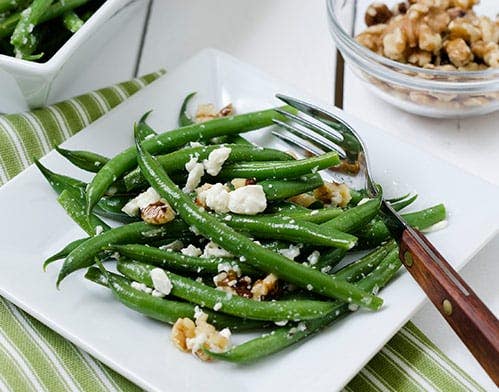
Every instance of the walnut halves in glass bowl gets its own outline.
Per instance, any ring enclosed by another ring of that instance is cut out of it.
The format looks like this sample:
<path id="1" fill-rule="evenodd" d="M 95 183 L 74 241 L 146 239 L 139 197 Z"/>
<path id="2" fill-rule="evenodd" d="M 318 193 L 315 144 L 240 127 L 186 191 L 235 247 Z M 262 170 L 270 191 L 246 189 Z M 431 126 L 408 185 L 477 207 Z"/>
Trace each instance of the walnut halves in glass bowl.
<path id="1" fill-rule="evenodd" d="M 379 3 L 329 0 L 328 7 L 331 32 L 347 63 L 367 84 L 382 99 L 406 111 L 432 117 L 455 118 L 489 113 L 499 109 L 499 21 L 494 19 L 499 11 L 498 0 L 481 1 L 478 5 L 476 0 L 430 0 L 390 1 Z M 359 20 L 356 30 L 351 28 L 352 14 L 356 9 Z"/>

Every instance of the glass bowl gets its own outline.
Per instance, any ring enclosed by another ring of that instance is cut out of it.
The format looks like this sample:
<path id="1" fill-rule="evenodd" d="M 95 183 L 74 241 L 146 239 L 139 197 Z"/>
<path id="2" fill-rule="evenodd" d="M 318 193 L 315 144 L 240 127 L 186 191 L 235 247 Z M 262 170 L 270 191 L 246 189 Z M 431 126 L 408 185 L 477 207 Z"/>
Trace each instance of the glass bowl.
<path id="1" fill-rule="evenodd" d="M 330 30 L 337 47 L 343 56 L 347 65 L 359 76 L 372 91 L 385 101 L 403 110 L 419 115 L 438 118 L 459 118 L 485 114 L 499 110 L 499 68 L 480 71 L 449 71 L 425 69 L 411 65 L 397 62 L 377 54 L 356 42 L 354 36 L 366 28 L 364 21 L 365 10 L 374 0 L 327 0 L 328 17 Z M 499 11 L 498 0 L 481 0 L 480 4 L 473 8 L 478 15 L 486 15 L 493 19 Z M 401 1 L 383 1 L 389 7 Z"/>

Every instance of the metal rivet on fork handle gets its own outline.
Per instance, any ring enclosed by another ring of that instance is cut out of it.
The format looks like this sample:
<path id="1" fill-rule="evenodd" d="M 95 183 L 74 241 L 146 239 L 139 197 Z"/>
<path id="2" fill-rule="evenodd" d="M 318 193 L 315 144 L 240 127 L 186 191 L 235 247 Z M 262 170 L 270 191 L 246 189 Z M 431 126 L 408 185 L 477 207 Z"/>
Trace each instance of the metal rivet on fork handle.
<path id="1" fill-rule="evenodd" d="M 448 299 L 444 299 L 442 303 L 443 310 L 446 315 L 449 316 L 452 314 L 453 310 L 452 304 Z"/>

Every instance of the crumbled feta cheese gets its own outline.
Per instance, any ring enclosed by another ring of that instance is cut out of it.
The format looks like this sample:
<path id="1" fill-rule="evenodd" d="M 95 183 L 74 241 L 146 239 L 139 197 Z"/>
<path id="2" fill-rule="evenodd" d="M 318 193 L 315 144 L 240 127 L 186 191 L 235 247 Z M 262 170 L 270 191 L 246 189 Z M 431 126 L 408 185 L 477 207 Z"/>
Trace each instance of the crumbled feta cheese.
<path id="1" fill-rule="evenodd" d="M 219 332 L 220 336 L 225 337 L 223 338 L 229 339 L 231 336 L 231 332 L 229 328 L 225 328 L 223 329 Z"/>
<path id="2" fill-rule="evenodd" d="M 241 272 L 240 268 L 237 264 L 233 264 L 229 262 L 218 263 L 217 268 L 218 272 L 228 272 L 232 271 L 235 272 L 238 277 L 241 276 Z"/>
<path id="3" fill-rule="evenodd" d="M 209 154 L 208 159 L 203 161 L 204 167 L 207 173 L 213 176 L 218 175 L 221 170 L 224 163 L 228 158 L 231 152 L 231 148 L 225 147 L 221 147 L 214 150 Z"/>
<path id="4" fill-rule="evenodd" d="M 307 259 L 310 264 L 311 265 L 315 265 L 319 261 L 320 253 L 321 252 L 317 251 L 318 250 L 314 251 L 309 255 Z"/>
<path id="5" fill-rule="evenodd" d="M 448 222 L 447 220 L 443 220 L 425 229 L 422 229 L 421 232 L 425 233 L 429 233 L 437 231 L 443 229 L 448 226 Z"/>
<path id="6" fill-rule="evenodd" d="M 165 294 L 155 289 L 154 289 L 151 294 L 153 297 L 157 297 L 161 298 L 165 297 Z"/>
<path id="7" fill-rule="evenodd" d="M 202 143 L 194 141 L 191 141 L 190 143 L 190 147 L 202 147 L 203 145 Z"/>
<path id="8" fill-rule="evenodd" d="M 351 303 L 348 305 L 348 309 L 353 312 L 358 310 L 359 308 L 360 307 L 356 304 Z"/>
<path id="9" fill-rule="evenodd" d="M 327 272 L 331 271 L 332 267 L 329 265 L 327 266 L 325 266 L 321 268 L 321 272 L 324 273 L 329 273 Z"/>
<path id="10" fill-rule="evenodd" d="M 202 253 L 201 249 L 198 248 L 191 244 L 190 244 L 185 248 L 181 249 L 181 253 L 187 256 L 195 257 L 199 257 Z"/>
<path id="11" fill-rule="evenodd" d="M 279 249 L 279 251 L 278 252 L 287 258 L 293 260 L 298 256 L 300 255 L 300 246 L 291 244 L 288 248 L 283 249 Z"/>
<path id="12" fill-rule="evenodd" d="M 372 199 L 368 198 L 363 198 L 356 204 L 359 206 L 364 204 L 370 201 Z"/>
<path id="13" fill-rule="evenodd" d="M 171 282 L 165 271 L 159 268 L 155 268 L 150 272 L 150 276 L 152 280 L 154 288 L 161 293 L 165 295 L 169 295 L 173 287 Z"/>
<path id="14" fill-rule="evenodd" d="M 201 203 L 217 213 L 225 213 L 229 212 L 229 206 L 230 194 L 228 190 L 222 183 L 217 183 L 212 186 L 198 193 L 198 198 Z"/>
<path id="15" fill-rule="evenodd" d="M 134 281 L 131 283 L 131 287 L 137 290 L 144 292 L 150 295 L 153 290 L 147 286 L 145 284 Z"/>
<path id="16" fill-rule="evenodd" d="M 211 241 L 206 244 L 206 245 L 203 252 L 202 257 L 233 257 L 233 255 L 229 252 L 222 248 L 217 244 L 212 241 Z"/>
<path id="17" fill-rule="evenodd" d="M 311 284 L 307 284 L 307 287 L 306 285 L 307 290 L 312 291 L 313 289 L 313 285 Z"/>
<path id="18" fill-rule="evenodd" d="M 95 235 L 100 235 L 104 230 L 102 226 L 101 225 L 97 225 L 95 228 Z"/>
<path id="19" fill-rule="evenodd" d="M 204 174 L 204 167 L 202 163 L 198 163 L 198 156 L 192 156 L 190 160 L 184 165 L 189 174 L 186 183 L 185 187 L 183 189 L 183 193 L 189 193 L 195 190 L 198 186 L 201 181 L 201 179 Z"/>
<path id="20" fill-rule="evenodd" d="M 215 311 L 219 311 L 222 307 L 222 303 L 221 302 L 217 302 L 213 307 L 214 312 Z"/>
<path id="21" fill-rule="evenodd" d="M 274 322 L 275 325 L 280 326 L 285 326 L 288 322 L 288 320 L 281 320 L 283 321 L 278 321 Z"/>
<path id="22" fill-rule="evenodd" d="M 241 187 L 231 192 L 228 206 L 230 211 L 238 214 L 255 215 L 264 211 L 267 206 L 267 202 L 265 194 L 261 185 L 246 185 L 248 186 Z"/>
<path id="23" fill-rule="evenodd" d="M 160 202 L 167 204 L 166 200 L 162 199 L 160 195 L 150 186 L 146 191 L 141 193 L 136 197 L 128 202 L 121 210 L 130 216 L 134 216 L 138 215 L 139 211 L 140 210 L 150 205 L 155 203 Z"/>
<path id="24" fill-rule="evenodd" d="M 181 240 L 174 240 L 174 241 L 164 245 L 158 247 L 162 250 L 180 251 L 184 246 Z"/>

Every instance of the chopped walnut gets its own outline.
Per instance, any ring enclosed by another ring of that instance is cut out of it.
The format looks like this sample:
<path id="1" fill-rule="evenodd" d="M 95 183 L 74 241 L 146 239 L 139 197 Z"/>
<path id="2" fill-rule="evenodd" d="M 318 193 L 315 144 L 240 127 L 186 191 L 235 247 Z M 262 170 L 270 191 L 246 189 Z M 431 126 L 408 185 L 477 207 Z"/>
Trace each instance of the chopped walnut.
<path id="1" fill-rule="evenodd" d="M 482 36 L 482 33 L 480 29 L 472 24 L 468 19 L 464 18 L 457 18 L 449 23 L 448 27 L 450 35 L 450 39 L 462 38 L 464 40 L 468 43 L 472 43 L 479 40 Z"/>
<path id="2" fill-rule="evenodd" d="M 408 58 L 408 62 L 412 64 L 419 65 L 417 66 L 423 67 L 431 62 L 432 58 L 432 54 L 430 52 L 422 50 L 415 50 Z"/>
<path id="3" fill-rule="evenodd" d="M 189 351 L 187 346 L 186 339 L 192 339 L 195 335 L 195 323 L 191 319 L 187 318 L 179 318 L 173 326 L 172 331 L 171 339 L 175 346 L 181 350 L 185 352 Z"/>
<path id="4" fill-rule="evenodd" d="M 240 178 L 236 178 L 232 180 L 231 179 L 231 183 L 235 190 L 236 189 L 249 185 L 253 185 L 256 184 L 256 180 L 252 179 Z"/>
<path id="5" fill-rule="evenodd" d="M 487 45 L 489 49 L 494 45 L 499 44 L 499 23 L 486 16 L 477 16 L 472 9 L 479 0 L 410 0 L 399 4 L 391 11 L 382 3 L 373 3 L 368 7 L 365 16 L 367 29 L 356 36 L 356 40 L 362 45 L 379 54 L 396 61 L 411 64 L 429 69 L 442 69 L 437 67 L 448 65 L 449 61 L 456 68 L 453 70 L 470 71 L 484 69 L 484 65 L 488 67 L 499 67 L 498 60 L 498 54 L 493 48 L 486 51 L 481 49 Z M 471 49 L 478 42 L 477 48 Z"/>
<path id="6" fill-rule="evenodd" d="M 188 318 L 179 318 L 175 323 L 172 329 L 171 339 L 176 347 L 185 352 L 191 351 L 195 355 L 202 360 L 207 361 L 212 359 L 202 350 L 205 349 L 215 352 L 224 352 L 230 347 L 230 330 L 226 328 L 218 332 L 215 327 L 207 322 L 208 315 L 196 308 L 195 322 Z"/>
<path id="7" fill-rule="evenodd" d="M 198 106 L 195 118 L 196 119 L 196 123 L 200 123 L 208 121 L 216 118 L 225 117 L 232 115 L 234 111 L 232 104 L 229 104 L 218 111 L 215 108 L 213 104 L 202 104 Z"/>
<path id="8" fill-rule="evenodd" d="M 252 283 L 252 279 L 248 276 L 238 276 L 237 272 L 233 270 L 223 271 L 216 275 L 213 279 L 213 281 L 216 287 L 226 292 L 246 298 L 252 298 L 253 294 L 251 293 Z"/>
<path id="9" fill-rule="evenodd" d="M 278 280 L 277 276 L 272 273 L 268 275 L 262 280 L 257 280 L 251 289 L 252 297 L 255 300 L 260 301 L 268 297 L 277 291 L 278 287 Z"/>
<path id="10" fill-rule="evenodd" d="M 473 54 L 471 51 L 470 47 L 466 44 L 465 40 L 461 38 L 457 38 L 445 42 L 444 47 L 452 64 L 458 67 L 462 67 L 465 66 L 473 60 Z"/>
<path id="11" fill-rule="evenodd" d="M 425 24 L 421 24 L 419 30 L 419 48 L 429 52 L 438 53 L 442 47 L 442 38 L 439 33 L 435 33 L 431 30 L 429 26 Z"/>
<path id="12" fill-rule="evenodd" d="M 175 218 L 175 213 L 169 204 L 163 201 L 159 201 L 148 205 L 140 210 L 142 220 L 150 224 L 159 225 L 167 223 L 171 221 Z"/>
<path id="13" fill-rule="evenodd" d="M 325 182 L 322 186 L 314 190 L 314 196 L 321 201 L 326 204 L 330 204 L 334 206 L 345 207 L 347 206 L 351 199 L 350 191 L 348 187 L 344 184 L 340 184 L 333 182 Z"/>
<path id="14" fill-rule="evenodd" d="M 385 35 L 382 42 L 384 47 L 383 52 L 385 56 L 393 60 L 404 60 L 405 56 L 404 53 L 407 47 L 407 42 L 406 37 L 401 28 L 397 27 L 394 31 Z"/>
<path id="15" fill-rule="evenodd" d="M 303 193 L 298 195 L 291 197 L 288 201 L 304 207 L 308 207 L 317 201 L 317 199 L 312 195 L 307 193 Z"/>
<path id="16" fill-rule="evenodd" d="M 368 7 L 365 14 L 365 22 L 367 26 L 370 26 L 384 23 L 388 21 L 393 15 L 389 8 L 384 4 L 376 2 Z"/>

